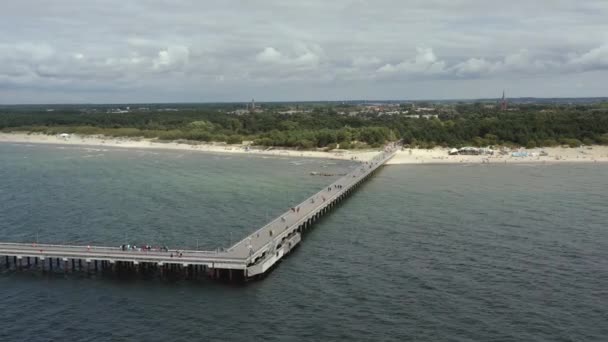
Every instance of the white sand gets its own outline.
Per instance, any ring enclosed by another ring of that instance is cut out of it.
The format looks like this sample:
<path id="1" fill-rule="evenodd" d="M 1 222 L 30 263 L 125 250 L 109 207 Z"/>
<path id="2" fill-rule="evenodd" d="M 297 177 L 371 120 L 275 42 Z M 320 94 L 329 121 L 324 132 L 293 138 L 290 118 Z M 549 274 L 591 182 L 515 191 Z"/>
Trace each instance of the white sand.
<path id="1" fill-rule="evenodd" d="M 471 164 L 486 163 L 495 164 L 532 163 L 537 164 L 560 163 L 608 163 L 608 146 L 588 146 L 579 148 L 557 147 L 552 147 L 532 149 L 522 149 L 514 150 L 505 155 L 496 154 L 491 156 L 476 156 L 458 155 L 452 156 L 448 155 L 449 149 L 441 148 L 436 148 L 431 150 L 421 149 L 406 149 L 400 152 L 386 164 L 451 164 L 466 163 Z M 529 157 L 514 157 L 511 152 L 520 152 L 528 152 Z M 540 156 L 541 151 L 547 152 L 547 156 Z"/>
<path id="2" fill-rule="evenodd" d="M 68 139 L 50 135 L 19 133 L 0 133 L 0 142 L 15 143 L 102 146 L 141 149 L 161 149 L 227 153 L 235 153 L 294 157 L 305 157 L 365 161 L 371 159 L 379 150 L 358 150 L 342 152 L 300 151 L 274 148 L 270 149 L 252 148 L 248 150 L 243 146 L 237 145 L 215 144 L 189 144 L 173 142 L 157 142 L 145 139 L 118 138 L 98 136 L 85 136 L 71 135 Z M 608 146 L 589 146 L 578 148 L 565 148 L 561 147 L 543 148 L 528 150 L 522 149 L 521 151 L 538 154 L 542 151 L 546 152 L 548 156 L 513 157 L 510 153 L 506 155 L 482 156 L 448 156 L 448 149 L 436 148 L 431 150 L 421 149 L 405 149 L 397 154 L 388 164 L 435 164 L 482 163 L 502 164 L 521 163 L 537 163 L 608 162 Z"/>
<path id="3" fill-rule="evenodd" d="M 333 159 L 350 160 L 354 158 L 358 160 L 365 161 L 370 159 L 378 153 L 378 150 L 351 151 L 339 152 L 307 151 L 303 151 L 275 148 L 252 148 L 248 150 L 243 145 L 230 145 L 219 143 L 197 143 L 193 142 L 192 144 L 173 142 L 160 142 L 142 138 L 138 139 L 125 137 L 121 138 L 98 136 L 88 136 L 72 135 L 68 138 L 63 138 L 52 135 L 20 133 L 0 133 L 0 142 L 13 143 L 42 144 L 51 144 L 80 146 L 113 147 L 137 149 L 160 149 L 207 152 L 253 154 L 292 157 L 303 157 Z"/>

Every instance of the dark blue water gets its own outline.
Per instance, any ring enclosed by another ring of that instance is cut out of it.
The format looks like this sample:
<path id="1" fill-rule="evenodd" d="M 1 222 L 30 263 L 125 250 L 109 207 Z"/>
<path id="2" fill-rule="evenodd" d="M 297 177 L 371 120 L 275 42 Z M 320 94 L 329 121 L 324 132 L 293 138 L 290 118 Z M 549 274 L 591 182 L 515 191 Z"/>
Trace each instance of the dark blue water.
<path id="1" fill-rule="evenodd" d="M 308 234 L 299 249 L 264 280 L 243 286 L 229 286 L 206 281 L 170 281 L 73 274 L 50 275 L 2 269 L 0 276 L 0 341 L 190 341 L 194 340 L 227 341 L 409 341 L 607 341 L 608 332 L 608 166 L 595 164 L 561 165 L 389 166 L 382 170 Z M 119 244 L 124 241 L 161 242 L 174 246 L 198 244 L 210 248 L 226 245 L 329 182 L 331 178 L 309 176 L 309 171 L 342 170 L 351 167 L 350 163 L 151 151 L 60 149 L 56 147 L 0 144 L 0 240 L 60 242 Z"/>

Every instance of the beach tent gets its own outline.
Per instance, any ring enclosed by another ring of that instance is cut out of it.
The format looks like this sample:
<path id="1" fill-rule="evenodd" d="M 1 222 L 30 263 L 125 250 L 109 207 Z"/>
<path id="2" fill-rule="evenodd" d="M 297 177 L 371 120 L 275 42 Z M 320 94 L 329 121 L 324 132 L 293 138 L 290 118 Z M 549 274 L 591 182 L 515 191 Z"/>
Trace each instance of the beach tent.
<path id="1" fill-rule="evenodd" d="M 518 152 L 514 152 L 512 153 L 512 157 L 528 157 L 528 153 L 527 152 L 519 151 Z"/>
<path id="2" fill-rule="evenodd" d="M 448 152 L 450 156 L 451 155 L 457 155 L 459 151 L 457 150 L 459 149 L 453 148 Z"/>

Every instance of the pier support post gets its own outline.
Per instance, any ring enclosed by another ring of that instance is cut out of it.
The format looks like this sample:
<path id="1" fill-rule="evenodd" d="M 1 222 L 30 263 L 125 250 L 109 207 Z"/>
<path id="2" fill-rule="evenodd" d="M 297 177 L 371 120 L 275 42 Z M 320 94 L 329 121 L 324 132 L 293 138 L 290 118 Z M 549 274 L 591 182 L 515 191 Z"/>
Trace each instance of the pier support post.
<path id="1" fill-rule="evenodd" d="M 10 265 L 9 262 L 9 256 L 5 256 L 5 264 L 8 269 Z"/>
<path id="2" fill-rule="evenodd" d="M 27 258 L 27 264 L 28 268 L 31 266 L 30 259 L 29 255 Z"/>
<path id="3" fill-rule="evenodd" d="M 49 258 L 49 270 L 52 271 L 53 269 L 53 259 L 51 258 Z"/>
<path id="4" fill-rule="evenodd" d="M 98 270 L 98 262 L 96 259 L 94 262 L 94 269 L 96 273 Z"/>

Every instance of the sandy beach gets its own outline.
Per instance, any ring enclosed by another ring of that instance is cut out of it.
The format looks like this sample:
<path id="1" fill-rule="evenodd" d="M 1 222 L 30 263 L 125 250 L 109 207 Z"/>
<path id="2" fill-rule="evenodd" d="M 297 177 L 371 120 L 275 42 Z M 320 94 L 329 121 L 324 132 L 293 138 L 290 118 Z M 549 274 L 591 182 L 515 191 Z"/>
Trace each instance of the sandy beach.
<path id="1" fill-rule="evenodd" d="M 437 148 L 429 150 L 425 149 L 406 149 L 400 152 L 386 164 L 458 164 L 462 163 L 469 164 L 483 164 L 487 163 L 494 164 L 537 164 L 570 163 L 608 163 L 608 146 L 586 146 L 577 148 L 559 147 L 552 147 L 529 149 L 523 149 L 512 150 L 504 154 L 496 153 L 490 156 L 486 155 L 481 156 L 469 155 L 448 155 L 448 148 Z M 519 157 L 513 156 L 514 152 L 528 155 L 524 157 Z"/>
<path id="2" fill-rule="evenodd" d="M 0 143 L 52 144 L 82 146 L 101 146 L 138 149 L 161 149 L 204 152 L 249 154 L 294 157 L 301 157 L 365 161 L 371 159 L 379 150 L 365 150 L 333 151 L 328 152 L 318 151 L 303 151 L 275 148 L 249 148 L 239 145 L 216 144 L 204 143 L 161 142 L 144 139 L 122 138 L 98 136 L 84 136 L 72 135 L 65 137 L 51 135 L 20 133 L 0 133 Z M 404 164 L 457 164 L 461 163 L 474 164 L 482 164 L 489 163 L 493 164 L 532 163 L 600 163 L 608 163 L 608 146 L 587 146 L 577 148 L 555 147 L 531 149 L 519 149 L 515 151 L 525 152 L 529 155 L 525 157 L 515 157 L 510 153 L 487 156 L 458 155 L 450 156 L 447 148 L 423 149 L 403 149 L 387 164 L 391 165 Z M 547 155 L 540 155 L 543 151 Z"/>

